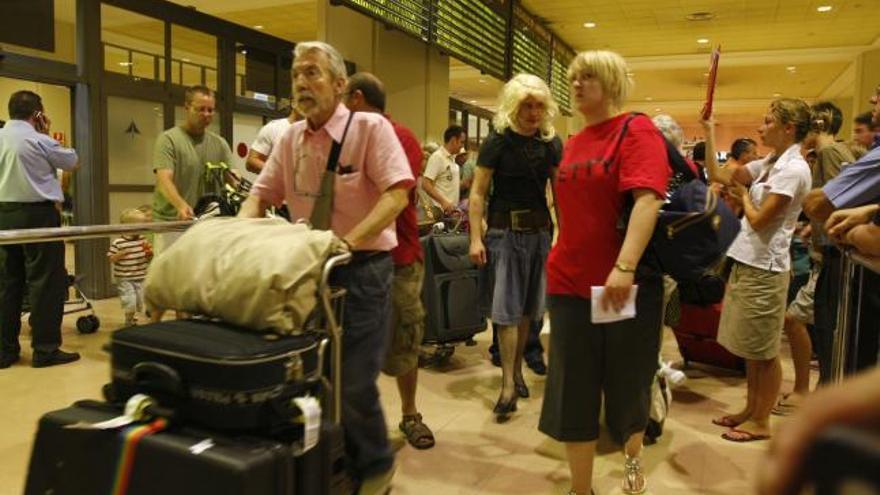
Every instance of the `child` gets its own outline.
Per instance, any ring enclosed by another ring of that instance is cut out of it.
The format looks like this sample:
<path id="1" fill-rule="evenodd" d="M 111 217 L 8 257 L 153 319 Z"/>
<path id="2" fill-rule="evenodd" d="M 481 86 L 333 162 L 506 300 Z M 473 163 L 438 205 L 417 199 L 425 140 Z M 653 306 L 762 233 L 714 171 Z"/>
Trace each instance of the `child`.
<path id="1" fill-rule="evenodd" d="M 122 236 L 114 240 L 107 255 L 113 266 L 113 273 L 116 280 L 120 299 L 125 316 L 125 326 L 131 326 L 137 324 L 137 313 L 144 309 L 143 296 L 143 284 L 149 262 L 153 258 L 152 245 L 140 234 Z M 127 209 L 121 215 L 121 223 L 145 223 L 150 221 L 149 216 L 139 209 Z"/>

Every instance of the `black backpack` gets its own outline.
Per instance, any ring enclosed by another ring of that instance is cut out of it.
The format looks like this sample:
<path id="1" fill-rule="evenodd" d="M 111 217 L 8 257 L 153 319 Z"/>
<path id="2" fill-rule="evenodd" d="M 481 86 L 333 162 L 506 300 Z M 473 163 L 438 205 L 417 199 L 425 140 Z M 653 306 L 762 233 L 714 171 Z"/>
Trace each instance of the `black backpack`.
<path id="1" fill-rule="evenodd" d="M 673 174 L 668 184 L 666 201 L 660 211 L 649 247 L 651 256 L 656 262 L 660 270 L 678 281 L 698 281 L 717 264 L 739 233 L 741 225 L 739 220 L 726 204 L 712 191 L 704 181 L 693 172 L 675 146 L 663 137 L 666 144 L 668 162 Z M 611 156 L 615 158 L 632 119 L 643 114 L 632 113 L 625 121 L 618 136 Z M 626 230 L 634 201 L 630 194 L 618 224 L 622 232 Z M 606 160 L 609 166 L 614 160 Z"/>

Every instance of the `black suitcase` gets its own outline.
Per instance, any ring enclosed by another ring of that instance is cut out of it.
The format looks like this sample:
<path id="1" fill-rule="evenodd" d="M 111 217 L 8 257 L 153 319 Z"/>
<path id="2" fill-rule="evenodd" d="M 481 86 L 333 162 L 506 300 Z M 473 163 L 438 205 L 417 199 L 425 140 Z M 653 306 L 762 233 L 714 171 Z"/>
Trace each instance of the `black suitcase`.
<path id="1" fill-rule="evenodd" d="M 469 233 L 433 233 L 421 238 L 425 259 L 425 276 L 422 294 L 422 299 L 426 314 L 424 343 L 438 345 L 469 341 L 476 334 L 485 330 L 487 326 L 487 322 L 479 307 L 479 292 L 478 287 L 479 271 L 469 258 Z"/>
<path id="2" fill-rule="evenodd" d="M 286 336 L 248 331 L 225 323 L 203 320 L 176 320 L 122 329 L 114 333 L 111 341 L 112 381 L 105 394 L 111 402 L 123 403 L 136 393 L 149 394 L 164 408 L 174 411 L 174 421 L 222 430 L 273 432 L 291 427 L 291 420 L 302 415 L 291 399 L 309 394 L 318 395 L 321 389 L 323 355 L 326 342 L 314 335 Z"/>
<path id="3" fill-rule="evenodd" d="M 41 418 L 32 452 L 24 495 L 98 495 L 120 493 L 127 495 L 288 495 L 320 492 L 298 492 L 295 477 L 295 460 L 289 445 L 281 442 L 253 437 L 226 437 L 210 432 L 187 429 L 171 429 L 142 437 L 135 447 L 129 447 L 132 461 L 128 476 L 117 474 L 127 429 L 114 430 L 72 429 L 65 427 L 79 422 L 92 423 L 108 420 L 120 414 L 120 410 L 102 403 L 84 401 L 66 409 L 48 413 Z M 114 489 L 116 478 L 128 480 L 126 490 Z"/>

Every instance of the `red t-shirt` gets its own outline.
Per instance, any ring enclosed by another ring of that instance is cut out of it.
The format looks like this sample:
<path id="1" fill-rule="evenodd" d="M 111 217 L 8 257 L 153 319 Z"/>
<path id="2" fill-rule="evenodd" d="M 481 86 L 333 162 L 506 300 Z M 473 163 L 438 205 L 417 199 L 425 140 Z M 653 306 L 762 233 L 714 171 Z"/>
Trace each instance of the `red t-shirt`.
<path id="1" fill-rule="evenodd" d="M 603 286 L 618 256 L 623 240 L 617 226 L 629 189 L 651 189 L 664 198 L 671 170 L 668 163 L 666 146 L 661 134 L 646 116 L 637 116 L 631 122 L 616 157 L 611 157 L 611 149 L 628 114 L 624 114 L 588 127 L 567 141 L 556 177 L 555 188 L 560 226 L 558 240 L 549 255 L 547 266 L 548 293 L 570 295 L 590 298 L 590 286 Z M 612 158 L 608 169 L 601 163 L 604 157 Z"/>
<path id="2" fill-rule="evenodd" d="M 398 245 L 391 252 L 392 258 L 395 265 L 400 266 L 423 260 L 423 253 L 418 232 L 416 205 L 416 188 L 411 188 L 409 192 L 409 202 L 405 209 L 399 214 L 396 220 L 396 226 Z M 418 178 L 421 174 L 421 168 L 423 157 L 421 146 L 413 133 L 407 128 L 395 122 L 386 116 L 391 124 L 405 153 L 414 177 Z"/>

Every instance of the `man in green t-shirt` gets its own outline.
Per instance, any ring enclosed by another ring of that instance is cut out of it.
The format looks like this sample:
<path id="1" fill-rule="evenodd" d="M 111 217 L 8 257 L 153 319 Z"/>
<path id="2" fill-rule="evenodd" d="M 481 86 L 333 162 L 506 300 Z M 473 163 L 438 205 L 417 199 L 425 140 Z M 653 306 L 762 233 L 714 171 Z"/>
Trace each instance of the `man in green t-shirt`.
<path id="1" fill-rule="evenodd" d="M 184 109 L 185 119 L 183 123 L 165 131 L 158 137 L 154 150 L 153 163 L 157 181 L 153 201 L 153 221 L 185 220 L 193 218 L 193 208 L 200 197 L 211 191 L 205 179 L 208 162 L 231 165 L 232 157 L 230 147 L 223 138 L 207 129 L 212 122 L 216 103 L 214 91 L 204 86 L 193 86 L 186 89 Z M 161 246 L 168 247 L 169 242 L 159 242 Z M 165 240 L 174 242 L 170 237 Z"/>

